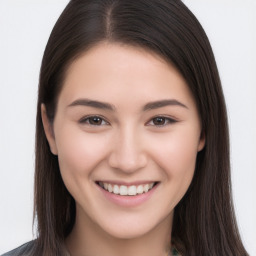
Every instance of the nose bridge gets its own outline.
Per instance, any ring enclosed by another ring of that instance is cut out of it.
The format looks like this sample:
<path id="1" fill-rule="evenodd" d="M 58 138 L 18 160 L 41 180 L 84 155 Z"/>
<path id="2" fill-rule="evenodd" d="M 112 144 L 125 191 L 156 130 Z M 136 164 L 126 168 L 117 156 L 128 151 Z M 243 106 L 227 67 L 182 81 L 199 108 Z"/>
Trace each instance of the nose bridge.
<path id="1" fill-rule="evenodd" d="M 124 172 L 133 172 L 144 167 L 147 161 L 146 157 L 146 153 L 144 149 L 143 143 L 143 139 L 141 133 L 136 128 L 131 125 L 127 125 L 121 128 L 120 128 L 114 139 L 113 144 L 112 150 L 109 161 L 111 167 L 118 169 Z"/>

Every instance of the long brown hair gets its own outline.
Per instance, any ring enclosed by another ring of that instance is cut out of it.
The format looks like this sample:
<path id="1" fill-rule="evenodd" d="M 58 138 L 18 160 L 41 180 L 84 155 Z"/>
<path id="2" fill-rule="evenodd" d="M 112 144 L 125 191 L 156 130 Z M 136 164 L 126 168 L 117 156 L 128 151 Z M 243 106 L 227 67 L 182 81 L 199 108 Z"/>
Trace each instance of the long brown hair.
<path id="1" fill-rule="evenodd" d="M 51 154 L 44 132 L 41 117 L 41 103 L 45 104 L 49 120 L 53 122 L 59 94 L 65 77 L 65 73 L 71 62 L 100 41 L 117 42 L 143 48 L 156 53 L 169 62 L 176 66 L 185 79 L 195 99 L 201 119 L 203 132 L 206 139 L 205 149 L 198 153 L 195 174 L 192 182 L 187 192 L 175 209 L 172 236 L 172 242 L 183 256 L 228 256 L 243 256 L 248 255 L 244 248 L 240 238 L 234 214 L 231 193 L 229 151 L 229 140 L 226 110 L 220 79 L 212 50 L 206 34 L 196 18 L 180 0 L 71 0 L 59 18 L 51 34 L 44 53 L 40 75 L 38 98 L 36 133 L 35 197 L 34 206 L 34 217 L 37 223 L 38 235 L 34 249 L 36 255 L 64 255 L 64 240 L 71 231 L 75 221 L 75 201 L 66 189 L 60 174 L 57 156 Z"/>

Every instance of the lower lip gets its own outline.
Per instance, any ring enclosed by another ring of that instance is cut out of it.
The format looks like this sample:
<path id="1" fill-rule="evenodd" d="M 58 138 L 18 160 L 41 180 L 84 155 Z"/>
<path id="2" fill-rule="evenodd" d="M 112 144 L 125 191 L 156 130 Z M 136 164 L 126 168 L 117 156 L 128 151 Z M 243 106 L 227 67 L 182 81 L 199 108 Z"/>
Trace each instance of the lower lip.
<path id="1" fill-rule="evenodd" d="M 98 186 L 106 198 L 110 201 L 120 206 L 127 207 L 135 207 L 140 205 L 147 201 L 148 201 L 155 191 L 159 184 L 158 182 L 152 189 L 145 193 L 136 195 L 134 196 L 123 196 L 112 193 L 109 192 L 102 188 L 103 187 Z"/>

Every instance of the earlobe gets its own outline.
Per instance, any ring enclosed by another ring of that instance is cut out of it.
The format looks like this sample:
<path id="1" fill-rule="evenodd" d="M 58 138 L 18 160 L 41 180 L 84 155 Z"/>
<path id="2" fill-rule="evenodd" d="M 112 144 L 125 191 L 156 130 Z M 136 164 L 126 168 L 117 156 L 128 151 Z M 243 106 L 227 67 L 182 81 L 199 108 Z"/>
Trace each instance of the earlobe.
<path id="1" fill-rule="evenodd" d="M 54 133 L 53 129 L 53 125 L 51 124 L 49 120 L 46 112 L 46 108 L 44 104 L 41 104 L 41 113 L 42 121 L 44 129 L 45 134 L 51 150 L 52 154 L 56 155 L 58 154 L 56 145 Z"/>
<path id="2" fill-rule="evenodd" d="M 206 143 L 205 138 L 205 133 L 202 132 L 199 140 L 198 148 L 198 152 L 202 150 L 203 150 L 203 149 L 205 146 L 205 141 Z"/>

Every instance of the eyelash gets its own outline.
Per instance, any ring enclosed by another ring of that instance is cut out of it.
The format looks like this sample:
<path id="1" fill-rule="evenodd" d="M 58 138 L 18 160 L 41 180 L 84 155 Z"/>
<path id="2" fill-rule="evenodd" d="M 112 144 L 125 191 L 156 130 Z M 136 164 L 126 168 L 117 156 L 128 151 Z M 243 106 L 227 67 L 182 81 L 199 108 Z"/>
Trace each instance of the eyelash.
<path id="1" fill-rule="evenodd" d="M 151 125 L 153 126 L 160 127 L 160 128 L 165 126 L 168 125 L 173 124 L 177 122 L 178 121 L 174 119 L 169 117 L 163 116 L 156 116 L 154 117 L 150 120 L 151 121 L 147 123 L 147 125 Z M 162 124 L 154 124 L 153 121 L 154 123 L 154 119 L 156 121 L 157 119 L 161 120 L 161 119 L 165 122 Z M 148 123 L 153 123 L 152 125 Z"/>
<path id="2" fill-rule="evenodd" d="M 103 117 L 95 115 L 96 116 L 88 116 L 84 117 L 81 119 L 79 121 L 80 124 L 86 124 L 92 126 L 96 126 L 109 125 L 109 121 L 108 123 Z M 96 119 L 96 118 L 102 122 L 98 125 L 99 124 L 94 124 L 90 123 L 90 121 L 94 121 L 92 122 L 96 121 L 92 119 Z M 102 124 L 103 121 L 106 124 Z"/>
<path id="3" fill-rule="evenodd" d="M 158 128 L 164 127 L 167 125 L 173 124 L 177 122 L 178 121 L 174 119 L 169 117 L 163 116 L 155 116 L 145 125 L 150 126 L 160 127 Z M 96 116 L 88 116 L 84 117 L 81 119 L 79 121 L 80 124 L 85 124 L 91 126 L 97 126 L 110 125 L 110 123 L 103 118 L 103 117 L 95 115 Z M 164 122 L 163 124 L 155 124 L 154 121 L 158 121 L 156 120 Z M 97 118 L 99 122 L 101 123 L 99 124 L 95 124 L 91 123 L 96 121 L 96 120 Z M 94 118 L 95 120 L 93 120 Z"/>

